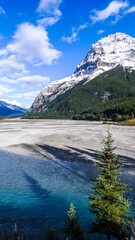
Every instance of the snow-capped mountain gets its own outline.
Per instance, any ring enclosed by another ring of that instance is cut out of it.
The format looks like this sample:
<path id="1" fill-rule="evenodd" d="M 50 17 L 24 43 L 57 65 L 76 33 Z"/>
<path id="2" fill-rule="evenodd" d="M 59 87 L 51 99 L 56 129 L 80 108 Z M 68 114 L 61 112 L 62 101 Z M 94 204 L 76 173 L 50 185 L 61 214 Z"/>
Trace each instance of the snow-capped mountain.
<path id="1" fill-rule="evenodd" d="M 6 99 L 0 99 L 0 101 L 6 102 L 6 103 L 17 106 L 23 109 L 28 109 L 26 108 L 19 102 L 15 100 L 10 101 Z"/>
<path id="2" fill-rule="evenodd" d="M 61 80 L 55 81 L 50 84 L 42 90 L 36 98 L 34 102 L 31 107 L 30 111 L 38 107 L 42 104 L 44 104 L 48 101 L 50 102 L 50 101 L 54 100 L 57 96 L 62 94 L 73 87 L 76 84 L 82 80 L 87 77 L 88 81 L 92 80 L 93 79 L 104 72 L 112 69 L 119 65 L 123 67 L 124 68 L 128 68 L 129 70 L 130 71 L 135 70 L 135 38 L 133 38 L 126 34 L 122 33 L 115 33 L 117 34 L 110 35 L 100 40 L 95 44 L 93 44 L 86 57 L 77 67 L 76 70 L 73 75 L 70 76 Z M 44 110 L 46 110 L 47 106 L 45 105 Z"/>
<path id="3" fill-rule="evenodd" d="M 28 110 L 19 103 L 15 101 L 11 102 L 7 100 L 0 100 L 0 115 L 5 117 L 10 115 L 14 115 L 25 114 L 27 111 Z"/>

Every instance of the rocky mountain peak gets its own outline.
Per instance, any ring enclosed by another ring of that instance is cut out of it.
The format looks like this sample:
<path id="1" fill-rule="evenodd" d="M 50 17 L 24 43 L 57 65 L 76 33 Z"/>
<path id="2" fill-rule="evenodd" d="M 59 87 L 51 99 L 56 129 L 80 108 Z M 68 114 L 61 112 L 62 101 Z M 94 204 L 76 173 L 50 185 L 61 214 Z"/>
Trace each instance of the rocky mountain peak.
<path id="1" fill-rule="evenodd" d="M 107 37 L 103 38 L 100 40 L 95 44 L 93 44 L 86 57 L 77 67 L 75 73 L 76 76 L 82 76 L 86 74 L 91 74 L 91 79 L 97 76 L 102 73 L 102 72 L 107 71 L 117 66 L 118 65 L 120 65 L 124 67 L 135 69 L 135 59 L 134 61 L 135 53 L 135 39 L 126 34 L 122 33 L 118 33 L 110 35 Z"/>
<path id="2" fill-rule="evenodd" d="M 61 80 L 55 81 L 50 84 L 42 90 L 35 100 L 30 110 L 31 111 L 36 108 L 43 104 L 41 111 L 48 109 L 45 103 L 48 101 L 52 102 L 57 96 L 62 94 L 73 87 L 76 84 L 82 80 L 87 76 L 88 81 L 96 77 L 104 72 L 112 69 L 119 65 L 125 68 L 129 68 L 130 70 L 135 69 L 135 39 L 126 34 L 118 32 L 118 33 L 110 35 L 107 37 L 103 38 L 96 43 L 92 45 L 87 55 L 84 60 L 80 62 L 76 69 L 75 73 L 71 76 Z"/>

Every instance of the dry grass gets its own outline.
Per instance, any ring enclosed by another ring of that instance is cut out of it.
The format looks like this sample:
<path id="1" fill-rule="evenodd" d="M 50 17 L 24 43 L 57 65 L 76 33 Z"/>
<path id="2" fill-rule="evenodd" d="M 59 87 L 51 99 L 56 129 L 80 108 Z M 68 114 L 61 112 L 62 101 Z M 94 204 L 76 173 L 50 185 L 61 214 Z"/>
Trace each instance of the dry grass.
<path id="1" fill-rule="evenodd" d="M 129 126 L 135 126 L 135 118 L 133 119 L 131 119 L 119 122 L 113 122 L 115 123 L 111 122 L 110 123 L 108 122 L 104 122 L 104 124 L 109 124 L 116 125 Z"/>
<path id="2" fill-rule="evenodd" d="M 17 122 L 28 122 L 28 120 L 16 119 L 0 119 L 0 123 L 11 123 L 14 122 L 12 123 Z"/>
<path id="3" fill-rule="evenodd" d="M 135 118 L 133 119 L 131 119 L 120 122 L 117 124 L 120 125 L 133 126 L 135 126 Z"/>

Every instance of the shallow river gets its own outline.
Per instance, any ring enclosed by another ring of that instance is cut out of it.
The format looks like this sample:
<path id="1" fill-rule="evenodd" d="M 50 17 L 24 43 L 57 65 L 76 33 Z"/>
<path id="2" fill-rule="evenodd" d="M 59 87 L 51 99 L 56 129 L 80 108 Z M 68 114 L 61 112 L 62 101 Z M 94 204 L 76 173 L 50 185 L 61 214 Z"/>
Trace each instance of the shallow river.
<path id="1" fill-rule="evenodd" d="M 58 229 L 62 228 L 67 216 L 67 211 L 71 202 L 76 206 L 79 222 L 85 229 L 89 229 L 93 217 L 90 213 L 88 208 L 89 202 L 87 196 L 90 196 L 92 184 L 89 180 L 96 177 L 96 169 L 92 163 L 87 164 L 81 163 L 73 163 L 58 161 L 53 161 L 21 156 L 0 151 L 0 224 L 2 224 L 2 229 L 8 229 L 13 230 L 15 223 L 19 226 L 22 231 L 26 231 L 28 233 L 33 232 L 33 234 L 38 236 L 43 233 L 44 229 L 48 226 L 52 226 Z M 128 194 L 128 198 L 133 201 L 132 209 L 135 209 L 134 203 L 135 195 L 135 174 L 134 167 L 128 166 L 122 170 L 123 172 L 123 181 L 129 184 L 128 185 L 133 187 L 132 193 Z"/>

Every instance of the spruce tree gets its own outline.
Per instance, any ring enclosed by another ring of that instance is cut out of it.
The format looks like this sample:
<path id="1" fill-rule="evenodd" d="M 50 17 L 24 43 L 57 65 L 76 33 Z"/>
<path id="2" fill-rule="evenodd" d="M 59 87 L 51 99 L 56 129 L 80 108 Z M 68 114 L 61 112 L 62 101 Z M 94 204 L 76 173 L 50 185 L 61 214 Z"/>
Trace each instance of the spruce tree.
<path id="1" fill-rule="evenodd" d="M 70 205 L 70 208 L 68 212 L 67 213 L 68 217 L 65 223 L 65 228 L 64 226 L 63 231 L 66 235 L 68 240 L 68 237 L 69 237 L 69 239 L 74 240 L 83 240 L 83 233 L 77 219 L 75 207 L 72 202 Z"/>
<path id="2" fill-rule="evenodd" d="M 95 164 L 99 167 L 99 175 L 96 180 L 92 180 L 94 183 L 92 194 L 89 198 L 90 202 L 90 206 L 89 207 L 91 212 L 95 214 L 95 219 L 92 223 L 91 233 L 96 233 L 105 234 L 108 240 L 110 240 L 112 236 L 113 238 L 125 240 L 128 233 L 128 229 L 131 219 L 129 215 L 130 211 L 130 205 L 131 205 L 128 201 L 124 196 L 125 192 L 130 190 L 125 183 L 121 183 L 120 177 L 121 173 L 118 170 L 123 166 L 119 163 L 120 159 L 115 155 L 114 150 L 117 149 L 112 146 L 113 142 L 110 132 L 108 132 L 108 136 L 104 141 L 104 147 L 102 152 L 99 152 L 99 162 Z"/>

